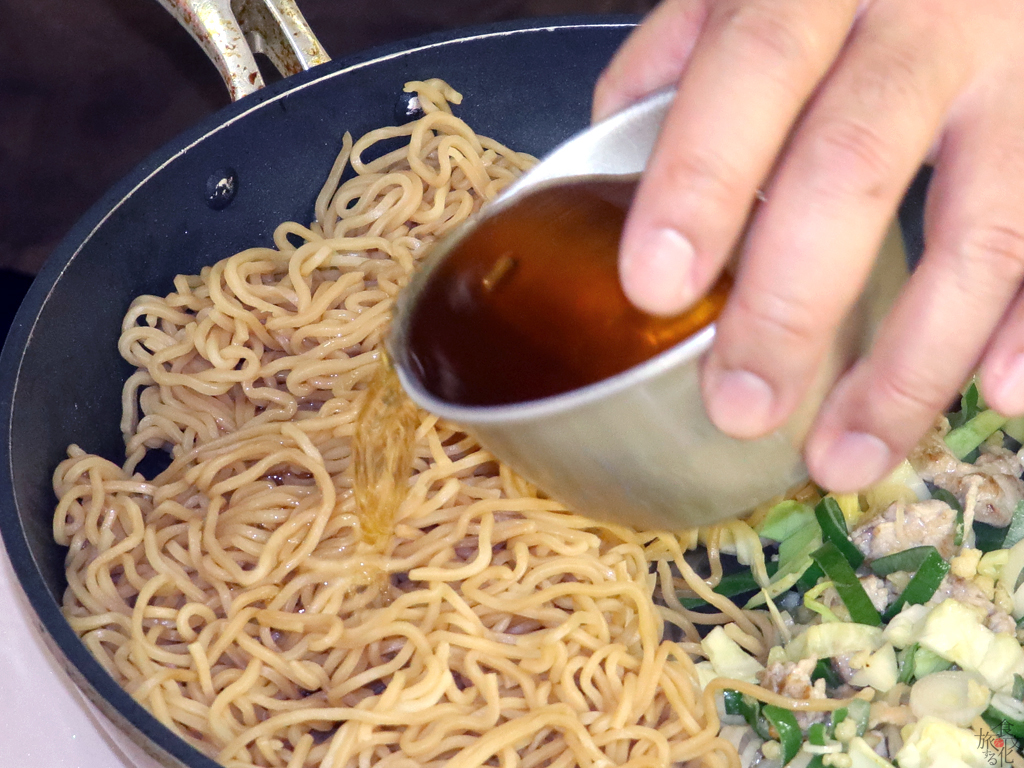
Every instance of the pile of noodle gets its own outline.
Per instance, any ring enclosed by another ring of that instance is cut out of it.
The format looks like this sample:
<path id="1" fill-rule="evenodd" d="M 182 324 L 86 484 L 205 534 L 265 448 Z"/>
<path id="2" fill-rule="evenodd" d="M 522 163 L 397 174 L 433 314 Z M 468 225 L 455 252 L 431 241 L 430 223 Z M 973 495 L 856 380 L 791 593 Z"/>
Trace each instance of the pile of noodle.
<path id="1" fill-rule="evenodd" d="M 736 749 L 719 737 L 712 685 L 702 692 L 694 665 L 701 653 L 695 622 L 728 623 L 730 635 L 763 660 L 775 637 L 767 614 L 742 611 L 709 590 L 722 574 L 711 534 L 711 578 L 701 579 L 682 557 L 698 536 L 636 531 L 579 517 L 539 494 L 452 426 L 415 410 L 412 477 L 386 537 L 370 544 L 353 493 L 353 436 L 368 384 L 381 364 L 381 342 L 394 300 L 431 242 L 466 218 L 533 161 L 475 133 L 448 107 L 462 98 L 442 82 L 412 83 L 426 115 L 405 126 L 376 130 L 345 146 L 319 198 L 312 227 L 285 222 L 274 233 L 275 248 L 251 248 L 175 282 L 173 294 L 138 297 L 125 317 L 119 350 L 138 370 L 124 386 L 124 467 L 74 447 L 55 473 L 55 540 L 69 548 L 64 612 L 75 631 L 113 677 L 170 729 L 226 766 L 609 766 L 665 766 L 677 761 L 736 766 Z M 134 470 L 151 449 L 167 450 L 174 461 L 151 481 Z M 724 612 L 691 615 L 675 597 L 684 586 Z M 406 145 L 369 163 L 361 158 L 377 141 L 408 136 Z M 799 704 L 761 691 L 760 697 L 793 708 Z"/>

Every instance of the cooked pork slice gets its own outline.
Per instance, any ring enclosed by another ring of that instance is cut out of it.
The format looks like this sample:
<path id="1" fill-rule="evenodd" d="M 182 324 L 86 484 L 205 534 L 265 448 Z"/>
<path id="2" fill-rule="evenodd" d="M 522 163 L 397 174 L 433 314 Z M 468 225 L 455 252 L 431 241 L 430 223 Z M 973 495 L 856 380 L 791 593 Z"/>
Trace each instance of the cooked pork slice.
<path id="1" fill-rule="evenodd" d="M 956 512 L 941 500 L 928 500 L 910 504 L 895 501 L 879 515 L 875 516 L 853 531 L 851 540 L 866 557 L 872 560 L 917 546 L 928 545 L 935 546 L 944 558 L 950 558 L 955 552 L 954 538 L 956 523 Z"/>
<path id="2" fill-rule="evenodd" d="M 895 599 L 896 595 L 894 589 L 885 579 L 873 574 L 858 578 L 861 584 L 875 609 L 881 613 L 884 612 L 890 602 Z"/>
<path id="3" fill-rule="evenodd" d="M 792 699 L 818 699 L 827 697 L 824 678 L 820 678 L 812 683 L 811 676 L 817 663 L 817 659 L 804 659 L 797 662 L 772 662 L 758 675 L 760 684 L 765 688 Z M 799 712 L 795 715 L 802 728 L 806 729 L 811 723 L 824 721 L 826 713 L 806 712 Z"/>
<path id="4" fill-rule="evenodd" d="M 966 510 L 971 502 L 970 497 L 973 493 L 973 515 L 975 520 L 1000 527 L 1008 526 L 1017 505 L 1024 497 L 1024 481 L 1020 480 L 1024 468 L 1019 457 L 1012 452 L 998 446 L 984 446 L 978 460 L 973 464 L 960 461 L 949 449 L 943 438 L 948 431 L 948 422 L 943 418 L 921 441 L 910 456 L 911 463 L 922 479 L 954 494 Z"/>
<path id="5" fill-rule="evenodd" d="M 968 580 L 954 574 L 947 574 L 928 604 L 937 605 L 947 599 L 951 598 L 965 605 L 977 608 L 986 626 L 994 632 L 1014 634 L 1016 630 L 1016 624 L 1012 617 L 993 603 L 979 586 Z"/>

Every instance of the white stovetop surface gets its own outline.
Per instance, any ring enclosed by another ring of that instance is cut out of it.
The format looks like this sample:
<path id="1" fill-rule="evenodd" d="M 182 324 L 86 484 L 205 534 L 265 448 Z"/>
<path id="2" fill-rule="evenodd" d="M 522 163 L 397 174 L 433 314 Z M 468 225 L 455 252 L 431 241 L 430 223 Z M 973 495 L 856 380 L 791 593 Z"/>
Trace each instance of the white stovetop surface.
<path id="1" fill-rule="evenodd" d="M 48 652 L 29 618 L 30 607 L 17 581 L 6 552 L 0 544 L 0 765 L 4 768 L 149 768 L 156 764 L 124 737 L 112 732 L 115 728 L 82 695 Z"/>

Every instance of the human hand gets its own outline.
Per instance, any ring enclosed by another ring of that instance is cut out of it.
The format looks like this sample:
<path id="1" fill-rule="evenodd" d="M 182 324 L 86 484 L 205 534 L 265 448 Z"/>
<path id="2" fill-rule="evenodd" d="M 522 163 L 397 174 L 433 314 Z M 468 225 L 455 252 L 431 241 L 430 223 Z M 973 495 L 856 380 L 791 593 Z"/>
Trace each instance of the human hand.
<path id="1" fill-rule="evenodd" d="M 593 116 L 598 120 L 657 89 L 676 84 L 677 93 L 629 215 L 620 250 L 620 274 L 627 296 L 642 309 L 661 314 L 678 313 L 710 287 L 749 222 L 732 295 L 718 322 L 716 341 L 704 364 L 703 395 L 710 418 L 724 432 L 743 439 L 761 436 L 782 425 L 803 396 L 841 320 L 856 299 L 908 183 L 926 157 L 936 165 L 926 208 L 926 252 L 866 357 L 843 376 L 827 398 L 807 439 L 805 455 L 813 479 L 833 491 L 854 491 L 880 479 L 905 456 L 978 365 L 982 393 L 990 406 L 1009 416 L 1024 412 L 1024 95 L 1024 2 L 1010 0 L 665 0 L 628 39 L 597 83 Z M 753 211 L 759 188 L 766 200 Z"/>

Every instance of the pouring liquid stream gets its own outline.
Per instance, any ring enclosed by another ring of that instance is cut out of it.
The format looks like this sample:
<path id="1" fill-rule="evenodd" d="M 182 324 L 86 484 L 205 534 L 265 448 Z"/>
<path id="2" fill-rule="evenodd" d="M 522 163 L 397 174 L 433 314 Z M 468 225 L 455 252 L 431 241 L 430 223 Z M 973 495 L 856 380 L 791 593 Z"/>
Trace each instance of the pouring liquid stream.
<path id="1" fill-rule="evenodd" d="M 620 287 L 617 265 L 618 245 L 636 181 L 598 180 L 544 187 L 480 222 L 431 272 L 409 319 L 409 365 L 427 390 L 444 401 L 469 406 L 504 405 L 552 396 L 591 384 L 622 372 L 679 343 L 715 320 L 724 305 L 732 282 L 727 273 L 691 309 L 671 317 L 651 316 L 632 306 Z"/>
<path id="2" fill-rule="evenodd" d="M 377 552 L 382 554 L 393 534 L 397 512 L 408 491 L 415 451 L 415 434 L 420 422 L 418 409 L 405 393 L 390 360 L 383 355 L 367 388 L 365 399 L 358 413 L 353 438 L 352 459 L 354 471 L 354 495 L 359 523 L 360 539 Z"/>

